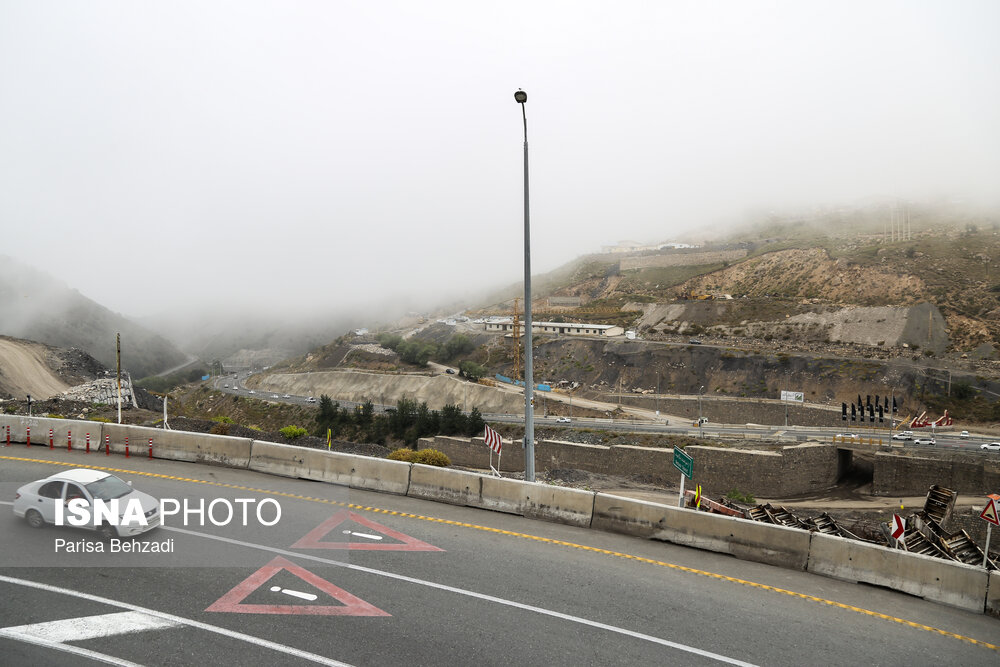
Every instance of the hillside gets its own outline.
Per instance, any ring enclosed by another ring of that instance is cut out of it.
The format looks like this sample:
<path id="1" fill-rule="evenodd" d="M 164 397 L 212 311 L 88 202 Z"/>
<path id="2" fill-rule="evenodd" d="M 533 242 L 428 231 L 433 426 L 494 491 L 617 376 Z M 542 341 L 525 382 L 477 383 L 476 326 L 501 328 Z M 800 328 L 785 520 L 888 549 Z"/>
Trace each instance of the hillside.
<path id="1" fill-rule="evenodd" d="M 160 372 L 185 362 L 188 357 L 167 340 L 96 303 L 37 269 L 17 262 L 8 257 L 0 257 L 0 326 L 0 334 L 35 341 L 62 348 L 76 348 L 86 351 L 107 368 L 116 368 L 116 334 L 121 333 L 122 366 L 137 379 Z"/>
<path id="2" fill-rule="evenodd" d="M 825 343 L 853 343 L 894 348 L 903 355 L 917 348 L 932 354 L 994 358 L 1000 348 L 1000 217 L 972 217 L 939 207 L 914 208 L 906 231 L 887 232 L 888 209 L 876 208 L 850 212 L 817 214 L 792 221 L 771 220 L 696 248 L 590 255 L 536 280 L 533 307 L 535 320 L 582 321 L 619 324 L 654 339 L 715 333 L 720 338 L 740 337 L 778 339 L 818 352 Z M 911 330 L 888 341 L 874 332 L 886 317 L 912 318 Z M 474 311 L 478 314 L 511 314 L 515 290 L 503 301 Z M 915 308 L 919 311 L 892 314 L 884 308 Z M 564 306 L 566 298 L 577 299 L 579 306 Z"/>
<path id="3" fill-rule="evenodd" d="M 60 394 L 71 387 L 95 379 L 103 370 L 98 362 L 87 354 L 77 349 L 66 350 L 30 341 L 0 336 L 0 397 L 22 400 L 28 394 L 35 400 L 43 400 Z"/>

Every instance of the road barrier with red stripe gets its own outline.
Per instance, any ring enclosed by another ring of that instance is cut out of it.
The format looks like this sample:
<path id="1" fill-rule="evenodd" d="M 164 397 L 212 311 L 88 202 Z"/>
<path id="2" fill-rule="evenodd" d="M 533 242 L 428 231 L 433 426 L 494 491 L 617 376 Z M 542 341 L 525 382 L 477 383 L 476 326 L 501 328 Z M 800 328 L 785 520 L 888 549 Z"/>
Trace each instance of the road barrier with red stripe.
<path id="1" fill-rule="evenodd" d="M 67 449 L 70 450 L 72 449 L 72 440 L 71 431 L 67 431 Z"/>
<path id="2" fill-rule="evenodd" d="M 49 445 L 50 449 L 54 449 L 54 441 L 53 430 L 51 427 L 49 430 Z"/>
<path id="3" fill-rule="evenodd" d="M 89 454 L 90 452 L 90 433 L 86 433 L 86 447 L 85 451 Z"/>

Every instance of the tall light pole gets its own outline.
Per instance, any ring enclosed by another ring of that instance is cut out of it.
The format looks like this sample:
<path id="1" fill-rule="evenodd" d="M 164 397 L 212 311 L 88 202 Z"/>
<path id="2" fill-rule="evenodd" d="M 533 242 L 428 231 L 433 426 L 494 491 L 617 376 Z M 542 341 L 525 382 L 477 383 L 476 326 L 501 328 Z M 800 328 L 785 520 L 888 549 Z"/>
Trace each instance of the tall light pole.
<path id="1" fill-rule="evenodd" d="M 525 431 L 524 436 L 525 458 L 525 480 L 535 482 L 533 410 L 532 320 L 530 251 L 528 143 L 525 105 L 527 98 L 526 93 L 519 89 L 514 95 L 515 101 L 521 105 L 524 130 L 524 302 L 525 360 L 524 376 L 525 386 Z"/>

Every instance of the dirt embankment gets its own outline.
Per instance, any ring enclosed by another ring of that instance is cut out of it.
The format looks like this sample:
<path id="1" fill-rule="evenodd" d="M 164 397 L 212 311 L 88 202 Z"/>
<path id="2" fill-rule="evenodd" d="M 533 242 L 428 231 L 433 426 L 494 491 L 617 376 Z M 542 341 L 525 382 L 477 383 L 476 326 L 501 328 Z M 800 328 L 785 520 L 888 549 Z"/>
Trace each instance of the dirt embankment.
<path id="1" fill-rule="evenodd" d="M 266 391 L 315 396 L 326 394 L 338 400 L 357 402 L 371 401 L 378 404 L 391 405 L 403 398 L 426 402 L 430 409 L 439 409 L 448 404 L 476 407 L 483 413 L 517 412 L 523 408 L 523 395 L 515 391 L 506 391 L 473 383 L 448 375 L 379 373 L 342 370 L 305 373 L 278 373 L 252 377 L 247 385 Z"/>
<path id="2" fill-rule="evenodd" d="M 57 376 L 47 362 L 51 349 L 42 344 L 0 336 L 0 394 L 10 398 L 28 395 L 41 399 L 60 394 L 69 388 L 70 384 Z"/>

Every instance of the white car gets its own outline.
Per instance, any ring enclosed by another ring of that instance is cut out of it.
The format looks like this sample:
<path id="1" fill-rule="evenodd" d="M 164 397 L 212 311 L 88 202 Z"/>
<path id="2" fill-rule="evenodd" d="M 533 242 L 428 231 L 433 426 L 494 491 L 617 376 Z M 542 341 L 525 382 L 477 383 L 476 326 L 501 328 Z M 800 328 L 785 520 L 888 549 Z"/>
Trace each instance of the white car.
<path id="1" fill-rule="evenodd" d="M 840 433 L 835 437 L 845 440 L 860 440 L 861 436 L 857 434 L 845 433 Z"/>
<path id="2" fill-rule="evenodd" d="M 992 442 L 990 443 L 986 443 L 982 444 L 980 448 L 983 450 L 1000 452 L 1000 442 Z"/>
<path id="3" fill-rule="evenodd" d="M 556 419 L 557 424 L 558 423 L 571 423 L 571 418 L 567 417 L 560 417 Z"/>
<path id="4" fill-rule="evenodd" d="M 252 389 L 247 393 L 251 394 L 255 394 L 255 390 Z"/>
<path id="5" fill-rule="evenodd" d="M 966 439 L 970 437 L 970 433 L 967 430 L 963 430 L 959 435 L 960 438 Z"/>
<path id="6" fill-rule="evenodd" d="M 921 445 L 935 445 L 937 441 L 933 438 L 927 437 L 919 437 L 914 439 L 914 444 Z"/>
<path id="7" fill-rule="evenodd" d="M 98 531 L 106 539 L 138 535 L 160 525 L 159 501 L 150 495 L 133 489 L 131 484 L 110 473 L 91 469 L 79 468 L 56 473 L 46 478 L 24 485 L 17 490 L 13 505 L 14 514 L 25 519 L 31 527 L 40 528 L 47 524 L 55 524 L 57 519 L 56 508 L 57 503 L 63 506 L 63 518 L 66 525 L 72 525 L 67 519 L 78 516 L 67 506 L 74 499 L 82 499 L 91 512 L 97 501 L 109 502 L 117 499 L 119 515 L 117 527 L 105 521 L 95 526 L 91 521 L 82 527 Z M 134 518 L 128 513 L 137 502 L 145 521 Z"/>
<path id="8" fill-rule="evenodd" d="M 282 398 L 287 399 L 291 398 L 291 396 L 287 393 L 283 395 Z"/>
<path id="9" fill-rule="evenodd" d="M 317 399 L 311 396 L 306 399 L 306 402 L 310 403 L 314 403 L 317 402 Z"/>
<path id="10" fill-rule="evenodd" d="M 913 435 L 903 432 L 901 433 L 893 434 L 891 437 L 892 440 L 897 440 L 908 441 L 913 439 Z"/>

